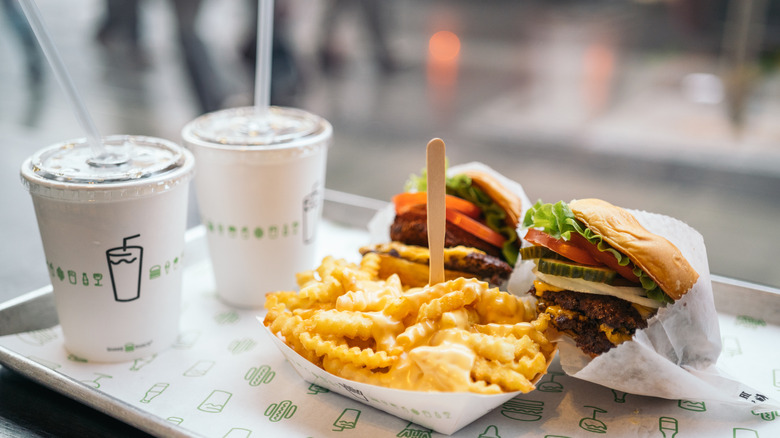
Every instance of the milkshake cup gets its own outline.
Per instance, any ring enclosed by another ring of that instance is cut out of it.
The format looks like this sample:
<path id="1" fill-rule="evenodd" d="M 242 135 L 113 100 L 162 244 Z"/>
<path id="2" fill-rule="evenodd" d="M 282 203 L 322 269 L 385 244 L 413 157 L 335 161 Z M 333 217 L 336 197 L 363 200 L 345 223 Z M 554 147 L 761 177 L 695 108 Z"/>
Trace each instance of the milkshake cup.
<path id="1" fill-rule="evenodd" d="M 76 358 L 97 362 L 127 361 L 154 354 L 172 345 L 178 336 L 182 277 L 181 260 L 183 256 L 189 183 L 194 170 L 194 158 L 190 152 L 174 143 L 156 138 L 136 136 L 111 136 L 103 139 L 106 153 L 93 160 L 94 152 L 83 138 L 43 148 L 24 162 L 21 169 L 22 182 L 32 197 L 54 293 L 56 307 L 64 338 L 64 347 Z M 176 268 L 163 271 L 159 267 L 172 265 Z"/>
<path id="2" fill-rule="evenodd" d="M 195 187 L 201 218 L 207 229 L 209 251 L 214 272 L 218 295 L 224 302 L 237 307 L 250 308 L 263 307 L 266 292 L 295 288 L 295 273 L 317 267 L 317 230 L 321 218 L 325 181 L 327 149 L 332 139 L 332 127 L 326 120 L 302 110 L 282 107 L 271 107 L 261 114 L 254 106 L 219 111 L 198 117 L 183 128 L 182 135 L 185 144 L 195 155 L 197 164 Z"/>

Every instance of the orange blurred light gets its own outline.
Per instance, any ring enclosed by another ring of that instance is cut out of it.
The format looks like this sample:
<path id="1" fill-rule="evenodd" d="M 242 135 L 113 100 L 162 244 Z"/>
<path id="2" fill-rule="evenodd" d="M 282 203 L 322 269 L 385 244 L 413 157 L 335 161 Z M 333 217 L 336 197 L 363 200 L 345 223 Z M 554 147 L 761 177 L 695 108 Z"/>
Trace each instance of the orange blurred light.
<path id="1" fill-rule="evenodd" d="M 460 49 L 460 39 L 452 32 L 442 30 L 444 31 L 439 31 L 432 35 L 429 41 L 429 53 L 434 60 L 443 61 L 451 61 L 457 59 Z"/>

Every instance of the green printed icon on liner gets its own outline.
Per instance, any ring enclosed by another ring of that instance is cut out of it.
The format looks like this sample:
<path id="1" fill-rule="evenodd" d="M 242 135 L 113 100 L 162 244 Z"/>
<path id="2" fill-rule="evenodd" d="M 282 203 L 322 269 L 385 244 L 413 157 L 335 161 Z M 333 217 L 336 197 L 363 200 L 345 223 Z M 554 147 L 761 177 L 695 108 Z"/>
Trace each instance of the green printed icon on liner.
<path id="1" fill-rule="evenodd" d="M 480 438 L 500 438 L 502 437 L 498 434 L 498 430 L 497 426 L 491 425 L 490 425 L 477 437 Z"/>
<path id="2" fill-rule="evenodd" d="M 527 400 L 518 398 L 514 398 L 503 404 L 501 410 L 501 414 L 506 417 L 514 420 L 528 422 L 532 422 L 541 420 L 543 414 L 544 402 L 533 400 Z"/>
<path id="3" fill-rule="evenodd" d="M 221 390 L 213 390 L 209 396 L 199 405 L 197 409 L 203 412 L 214 413 L 221 413 L 224 409 L 226 405 L 231 398 L 233 394 L 229 392 Z"/>
<path id="4" fill-rule="evenodd" d="M 322 393 L 326 393 L 330 392 L 330 390 L 322 386 L 313 383 L 309 385 L 307 393 L 312 395 L 316 395 Z"/>
<path id="5" fill-rule="evenodd" d="M 154 399 L 164 392 L 169 386 L 169 383 L 161 382 L 155 384 L 147 390 L 140 402 L 148 404 Z"/>
<path id="6" fill-rule="evenodd" d="M 250 368 L 245 375 L 244 380 L 248 381 L 250 386 L 258 386 L 261 384 L 266 383 L 266 384 L 271 382 L 275 376 L 275 372 L 267 365 L 263 365 L 256 368 L 254 367 Z"/>
<path id="7" fill-rule="evenodd" d="M 410 421 L 405 428 L 395 436 L 401 438 L 432 438 L 432 430 L 423 427 L 415 424 Z"/>
<path id="8" fill-rule="evenodd" d="M 131 365 L 130 371 L 138 371 L 153 361 L 157 356 L 156 352 L 155 354 L 133 360 L 132 367 Z"/>
<path id="9" fill-rule="evenodd" d="M 109 379 L 113 378 L 113 376 L 101 373 L 95 373 L 94 372 L 95 376 L 92 380 L 82 380 L 81 382 L 98 390 L 101 386 L 102 385 L 98 382 L 102 379 L 108 378 Z"/>
<path id="10" fill-rule="evenodd" d="M 256 341 L 250 338 L 243 338 L 245 339 L 234 340 L 229 344 L 228 349 L 232 354 L 237 355 L 251 350 L 257 345 Z"/>
<path id="11" fill-rule="evenodd" d="M 232 310 L 221 312 L 215 315 L 214 318 L 215 322 L 220 325 L 232 324 L 237 322 L 241 319 L 237 312 Z"/>
<path id="12" fill-rule="evenodd" d="M 215 364 L 215 362 L 211 360 L 200 360 L 192 365 L 188 370 L 183 373 L 183 376 L 188 377 L 201 377 L 207 374 L 212 368 Z"/>
<path id="13" fill-rule="evenodd" d="M 679 408 L 695 412 L 706 412 L 706 407 L 705 402 L 701 401 L 678 400 L 678 404 Z"/>
<path id="14" fill-rule="evenodd" d="M 252 431 L 248 429 L 242 428 L 231 428 L 224 436 L 223 438 L 247 438 L 251 436 Z"/>
<path id="15" fill-rule="evenodd" d="M 674 418 L 670 417 L 659 417 L 659 430 L 662 434 L 664 438 L 674 438 L 678 432 L 678 420 Z"/>
<path id="16" fill-rule="evenodd" d="M 625 403 L 625 400 L 627 393 L 617 390 L 613 389 L 610 391 L 612 391 L 614 398 L 614 402 L 619 403 Z"/>
<path id="17" fill-rule="evenodd" d="M 346 429 L 355 429 L 361 412 L 360 410 L 347 408 L 342 412 L 333 424 L 335 428 L 331 430 L 340 432 Z"/>
<path id="18" fill-rule="evenodd" d="M 555 377 L 564 375 L 563 373 L 553 372 L 548 372 L 546 377 L 549 377 L 549 380 L 543 380 L 537 383 L 536 388 L 538 391 L 547 392 L 556 392 L 554 393 L 562 392 L 564 388 L 562 384 L 554 381 Z"/>
<path id="19" fill-rule="evenodd" d="M 295 413 L 298 407 L 289 400 L 285 400 L 278 403 L 274 403 L 268 406 L 264 413 L 265 416 L 268 417 L 269 421 L 276 422 L 280 421 L 283 419 L 290 419 Z"/>
<path id="20" fill-rule="evenodd" d="M 593 406 L 585 406 L 585 408 L 589 408 L 593 409 L 592 417 L 585 417 L 580 420 L 579 425 L 580 428 L 589 432 L 601 434 L 607 433 L 607 425 L 602 421 L 596 418 L 598 413 L 607 413 L 607 411 L 597 407 Z"/>

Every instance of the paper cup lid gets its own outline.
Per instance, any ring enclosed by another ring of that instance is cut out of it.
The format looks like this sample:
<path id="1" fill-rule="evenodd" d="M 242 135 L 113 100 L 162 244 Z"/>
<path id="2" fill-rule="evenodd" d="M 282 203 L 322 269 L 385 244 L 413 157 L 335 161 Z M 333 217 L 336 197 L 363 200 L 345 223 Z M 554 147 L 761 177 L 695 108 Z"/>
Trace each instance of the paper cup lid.
<path id="1" fill-rule="evenodd" d="M 329 123 L 320 117 L 300 109 L 271 106 L 264 117 L 255 107 L 233 108 L 206 114 L 197 118 L 185 126 L 182 132 L 183 139 L 191 144 L 230 148 L 240 147 L 266 150 L 299 147 L 303 140 L 306 144 L 322 140 L 331 135 L 332 128 Z"/>
<path id="2" fill-rule="evenodd" d="M 83 138 L 52 145 L 37 152 L 24 162 L 21 169 L 22 183 L 32 194 L 60 199 L 76 201 L 109 201 L 161 192 L 179 184 L 188 182 L 192 174 L 194 159 L 189 151 L 170 141 L 151 137 L 122 135 L 108 136 L 103 139 L 106 153 L 98 159 L 94 158 L 88 142 Z"/>

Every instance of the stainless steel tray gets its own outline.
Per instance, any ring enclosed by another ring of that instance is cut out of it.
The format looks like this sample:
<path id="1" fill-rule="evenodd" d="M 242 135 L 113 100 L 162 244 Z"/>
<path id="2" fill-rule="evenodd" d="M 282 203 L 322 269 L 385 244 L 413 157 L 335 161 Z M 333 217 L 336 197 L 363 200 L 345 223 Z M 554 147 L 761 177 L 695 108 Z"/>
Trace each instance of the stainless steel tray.
<path id="1" fill-rule="evenodd" d="M 0 345 L 0 364 L 21 374 L 32 380 L 146 432 L 159 436 L 198 436 L 192 432 L 173 425 L 161 418 L 156 417 L 121 400 L 105 394 L 5 348 Z M 768 287 L 714 275 L 712 279 L 716 309 L 723 315 L 749 315 L 753 318 L 774 325 L 780 325 L 780 290 Z M 25 294 L 0 305 L 0 336 L 9 335 L 52 327 L 58 324 L 51 285 Z M 327 219 L 352 227 L 364 228 L 375 212 L 386 204 L 381 202 L 340 192 L 327 191 L 324 215 Z M 203 227 L 196 227 L 187 232 L 187 266 L 197 265 L 207 258 Z"/>

